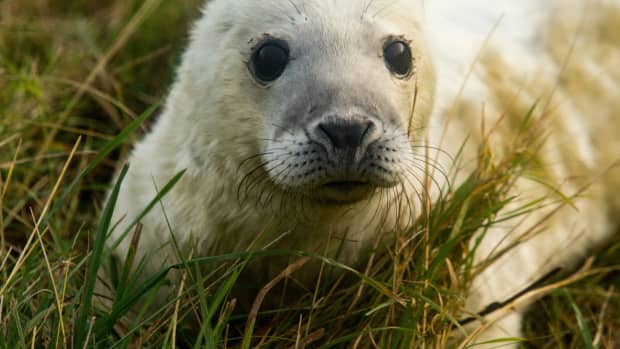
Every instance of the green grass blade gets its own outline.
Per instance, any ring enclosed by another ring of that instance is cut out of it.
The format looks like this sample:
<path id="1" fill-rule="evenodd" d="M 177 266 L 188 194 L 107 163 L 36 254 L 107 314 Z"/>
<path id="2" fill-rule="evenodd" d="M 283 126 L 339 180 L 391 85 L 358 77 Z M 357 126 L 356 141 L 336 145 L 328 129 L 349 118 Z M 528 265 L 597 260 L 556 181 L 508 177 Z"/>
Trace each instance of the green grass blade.
<path id="1" fill-rule="evenodd" d="M 97 155 L 93 161 L 91 161 L 83 171 L 71 181 L 67 188 L 61 194 L 42 221 L 40 228 L 41 232 L 45 230 L 50 219 L 58 209 L 60 209 L 64 203 L 67 197 L 83 179 L 88 174 L 100 164 L 108 155 L 122 144 L 127 138 L 133 132 L 151 115 L 156 111 L 160 104 L 156 104 L 147 110 L 134 120 L 112 140 L 106 144 L 103 148 Z"/>
<path id="2" fill-rule="evenodd" d="M 108 316 L 98 319 L 94 327 L 94 333 L 99 337 L 112 330 L 115 323 L 128 312 L 148 293 L 164 281 L 168 273 L 173 268 L 166 268 L 143 282 L 138 278 L 134 279 L 132 285 L 123 285 L 122 292 L 113 305 L 112 310 Z M 119 239 L 115 241 L 110 250 L 116 249 L 120 243 L 139 222 L 146 215 L 167 195 L 183 176 L 186 171 L 181 171 L 170 180 L 147 206 L 138 217 L 136 217 L 124 232 Z M 107 237 L 109 230 L 104 234 Z"/>
<path id="3" fill-rule="evenodd" d="M 592 337 L 586 321 L 581 311 L 568 292 L 566 292 L 567 297 L 569 298 L 569 302 L 574 312 L 577 319 L 577 323 L 580 331 L 581 336 L 583 340 L 585 349 L 594 349 Z"/>
<path id="4" fill-rule="evenodd" d="M 126 314 L 148 293 L 166 279 L 167 274 L 173 268 L 166 268 L 152 276 L 136 288 L 134 292 L 129 293 L 113 305 L 113 308 L 109 315 L 97 319 L 93 331 L 97 337 L 103 337 L 112 330 L 115 323 Z"/>
<path id="5" fill-rule="evenodd" d="M 173 177 L 157 194 L 151 201 L 143 210 L 131 223 L 125 230 L 117 240 L 110 246 L 110 250 L 115 250 L 120 244 L 136 226 L 156 205 L 160 203 L 163 197 L 167 195 L 178 182 L 182 178 L 186 171 L 184 170 Z"/>
<path id="6" fill-rule="evenodd" d="M 82 298 L 82 304 L 78 312 L 77 320 L 75 325 L 74 348 L 82 348 L 85 343 L 88 330 L 88 318 L 91 308 L 95 285 L 99 269 L 101 265 L 105 242 L 107 233 L 110 228 L 114 209 L 120 191 L 120 187 L 129 167 L 125 165 L 121 172 L 101 217 L 99 225 L 96 231 L 94 244 L 86 277 Z"/>

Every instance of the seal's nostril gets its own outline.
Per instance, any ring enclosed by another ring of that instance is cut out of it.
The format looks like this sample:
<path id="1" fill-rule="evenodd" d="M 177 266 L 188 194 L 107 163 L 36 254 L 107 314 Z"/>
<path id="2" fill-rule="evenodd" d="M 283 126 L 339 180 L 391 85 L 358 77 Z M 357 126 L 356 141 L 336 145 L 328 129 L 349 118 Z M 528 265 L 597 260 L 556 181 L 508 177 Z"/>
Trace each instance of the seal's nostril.
<path id="1" fill-rule="evenodd" d="M 320 123 L 317 127 L 329 140 L 331 144 L 334 148 L 357 148 L 363 145 L 366 136 L 373 124 L 369 121 L 355 120 L 331 120 Z"/>

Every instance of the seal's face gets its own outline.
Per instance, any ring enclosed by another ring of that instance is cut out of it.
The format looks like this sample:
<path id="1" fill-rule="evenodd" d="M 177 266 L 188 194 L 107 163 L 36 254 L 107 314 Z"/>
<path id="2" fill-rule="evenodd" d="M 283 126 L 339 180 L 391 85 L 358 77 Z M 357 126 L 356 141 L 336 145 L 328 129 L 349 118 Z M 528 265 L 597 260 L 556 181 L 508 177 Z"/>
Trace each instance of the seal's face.
<path id="1" fill-rule="evenodd" d="M 263 166 L 273 183 L 285 190 L 302 192 L 313 199 L 332 204 L 344 204 L 358 201 L 373 195 L 378 189 L 402 186 L 417 164 L 410 137 L 415 128 L 421 126 L 413 112 L 417 95 L 417 43 L 414 23 L 404 27 L 395 26 L 386 18 L 352 4 L 332 4 L 297 12 L 285 25 L 279 23 L 250 41 L 251 48 L 246 59 L 248 75 L 257 91 L 253 94 L 263 110 L 271 111 L 263 116 L 266 136 L 264 140 Z"/>
<path id="2" fill-rule="evenodd" d="M 418 0 L 341 1 L 337 0 L 270 0 L 251 2 L 243 0 L 210 1 L 203 18 L 196 27 L 182 67 L 179 91 L 193 97 L 176 107 L 180 110 L 191 109 L 187 136 L 181 141 L 190 147 L 190 163 L 200 166 L 211 161 L 239 178 L 239 193 L 274 193 L 274 189 L 303 196 L 321 204 L 348 204 L 369 198 L 387 188 L 392 193 L 403 188 L 421 186 L 424 168 L 423 154 L 415 153 L 425 145 L 421 137 L 432 105 L 434 77 L 420 28 Z M 221 157 L 216 162 L 209 157 Z"/>

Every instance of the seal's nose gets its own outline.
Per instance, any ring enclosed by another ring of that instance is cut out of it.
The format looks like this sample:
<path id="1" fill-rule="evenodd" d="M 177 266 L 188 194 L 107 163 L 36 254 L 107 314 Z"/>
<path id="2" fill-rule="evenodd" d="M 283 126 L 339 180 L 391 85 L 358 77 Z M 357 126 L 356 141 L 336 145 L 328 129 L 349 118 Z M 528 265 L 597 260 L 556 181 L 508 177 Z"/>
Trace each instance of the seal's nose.
<path id="1" fill-rule="evenodd" d="M 366 120 L 331 119 L 331 120 L 322 122 L 317 125 L 317 130 L 315 131 L 323 134 L 335 149 L 356 148 L 362 147 L 363 145 L 367 144 L 367 139 L 372 128 L 377 128 L 372 121 Z"/>

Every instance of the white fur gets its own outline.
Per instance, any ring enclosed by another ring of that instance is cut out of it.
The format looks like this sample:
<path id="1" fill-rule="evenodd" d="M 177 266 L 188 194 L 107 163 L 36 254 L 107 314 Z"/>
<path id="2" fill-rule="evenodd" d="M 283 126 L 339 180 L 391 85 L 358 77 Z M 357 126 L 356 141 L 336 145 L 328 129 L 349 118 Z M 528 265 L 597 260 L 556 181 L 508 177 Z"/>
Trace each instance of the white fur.
<path id="1" fill-rule="evenodd" d="M 187 169 L 186 175 L 162 203 L 171 227 L 181 245 L 194 245 L 194 256 L 245 250 L 262 231 L 274 232 L 264 242 L 276 240 L 284 233 L 291 233 L 279 240 L 280 247 L 316 251 L 334 251 L 338 246 L 324 248 L 331 233 L 347 230 L 355 242 L 347 245 L 341 259 L 350 264 L 386 229 L 379 224 L 369 224 L 361 207 L 346 211 L 334 209 L 316 210 L 310 222 L 275 222 L 268 209 L 249 202 L 239 203 L 236 196 L 239 162 L 250 154 L 263 152 L 268 146 L 259 140 L 269 138 L 271 132 L 262 119 L 266 107 L 251 101 L 260 99 L 260 93 L 250 83 L 244 63 L 250 53 L 249 41 L 265 33 L 287 33 L 291 20 L 305 22 L 307 12 L 317 16 L 325 27 L 345 31 L 345 26 L 354 26 L 366 2 L 298 0 L 299 14 L 288 0 L 245 1 L 241 0 L 215 0 L 207 5 L 204 16 L 195 26 L 190 44 L 163 113 L 150 133 L 137 145 L 130 158 L 131 170 L 123 185 L 115 216 L 116 221 L 127 216 L 111 236 L 116 240 L 126 226 L 156 194 L 156 187 L 160 188 L 179 171 Z M 485 0 L 432 0 L 422 3 L 403 0 L 386 7 L 386 1 L 376 1 L 371 8 L 378 12 L 375 20 L 385 32 L 413 34 L 423 48 L 419 26 L 424 27 L 431 46 L 418 63 L 428 66 L 432 58 L 437 76 L 434 109 L 419 118 L 429 117 L 429 143 L 455 154 L 467 136 L 478 129 L 483 108 L 491 123 L 502 116 L 497 79 L 492 73 L 492 65 L 477 61 L 481 54 L 492 53 L 509 69 L 507 73 L 531 93 L 521 97 L 532 104 L 550 89 L 529 88 L 537 81 L 555 82 L 562 69 L 550 55 L 543 38 L 556 6 L 585 6 L 587 1 Z M 593 185 L 590 198 L 576 200 L 576 211 L 572 207 L 562 208 L 548 223 L 544 232 L 519 245 L 484 271 L 474 281 L 466 307 L 475 313 L 490 303 L 507 299 L 556 266 L 569 264 L 610 233 L 605 191 L 617 193 L 618 189 Z M 592 133 L 606 116 L 594 110 L 587 117 L 560 89 L 551 100 L 558 103 L 558 119 L 552 123 L 558 134 L 551 137 L 544 151 L 551 179 L 569 196 L 581 189 L 580 185 L 565 179 L 574 174 L 595 173 L 613 160 L 599 157 L 600 147 L 592 143 Z M 139 255 L 149 257 L 149 271 L 176 260 L 170 241 L 170 232 L 162 210 L 156 208 L 143 221 L 145 227 Z M 549 212 L 548 208 L 517 222 L 509 222 L 488 232 L 477 254 L 477 261 L 483 261 L 498 248 L 514 241 Z M 482 335 L 482 339 L 520 335 L 520 309 L 498 322 Z M 540 184 L 520 178 L 513 192 L 524 197 L 547 193 Z M 466 115 L 455 115 L 455 103 L 475 106 L 476 111 Z M 403 90 L 381 81 L 394 90 L 393 95 L 406 101 L 412 87 Z M 477 136 L 463 154 L 466 160 L 475 160 Z M 363 72 L 342 70 L 343 79 L 363 79 Z M 422 91 L 436 85 L 431 74 L 419 81 Z M 281 270 L 282 265 L 254 265 L 256 272 Z M 117 252 L 120 257 L 125 255 L 130 242 L 124 239 Z M 618 81 L 606 81 L 611 95 L 618 92 Z M 371 212 L 384 202 L 373 198 L 367 206 Z M 396 212 L 388 214 L 386 227 L 394 227 Z M 608 146 L 620 150 L 619 141 L 609 141 Z M 498 148 L 506 144 L 504 140 L 495 138 Z M 432 101 L 420 101 L 431 110 Z"/>

